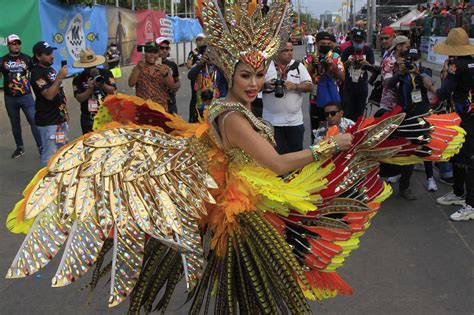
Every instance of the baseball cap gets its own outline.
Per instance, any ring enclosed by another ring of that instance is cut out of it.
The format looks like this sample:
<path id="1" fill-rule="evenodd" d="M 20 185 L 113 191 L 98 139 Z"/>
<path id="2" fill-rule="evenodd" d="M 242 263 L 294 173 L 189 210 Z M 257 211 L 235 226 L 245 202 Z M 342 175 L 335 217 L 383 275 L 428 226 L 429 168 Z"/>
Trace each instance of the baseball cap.
<path id="1" fill-rule="evenodd" d="M 410 42 L 409 38 L 405 36 L 398 36 L 393 40 L 392 45 L 390 48 L 390 50 L 393 50 L 397 45 L 405 43 Z"/>
<path id="2" fill-rule="evenodd" d="M 165 37 L 158 37 L 155 41 L 157 45 L 162 45 L 160 44 L 167 43 L 168 45 L 170 44 L 170 40 Z"/>
<path id="3" fill-rule="evenodd" d="M 48 42 L 44 41 L 39 41 L 41 42 L 38 42 L 34 45 L 32 50 L 34 55 L 39 54 L 46 53 L 44 54 L 49 54 L 58 48 L 54 47 L 52 47 Z"/>
<path id="4" fill-rule="evenodd" d="M 195 38 L 197 39 L 198 38 L 206 38 L 205 34 L 203 33 L 199 33 Z"/>
<path id="5" fill-rule="evenodd" d="M 316 37 L 316 41 L 318 42 L 322 40 L 328 40 L 332 41 L 331 34 L 328 32 L 322 31 L 324 32 L 319 32 Z"/>
<path id="6" fill-rule="evenodd" d="M 413 48 L 409 49 L 406 53 L 406 56 L 411 58 L 414 59 L 419 59 L 421 58 L 421 54 L 419 50 L 415 48 Z"/>
<path id="7" fill-rule="evenodd" d="M 390 36 L 395 35 L 395 30 L 391 27 L 387 26 L 382 29 L 381 34 L 388 35 Z"/>
<path id="8" fill-rule="evenodd" d="M 355 29 L 350 33 L 352 33 L 352 37 L 355 38 L 360 38 L 365 39 L 366 37 L 366 32 L 361 29 Z"/>
<path id="9" fill-rule="evenodd" d="M 7 36 L 6 41 L 7 45 L 8 45 L 16 41 L 18 41 L 21 45 L 21 40 L 19 36 L 15 34 L 12 34 Z"/>

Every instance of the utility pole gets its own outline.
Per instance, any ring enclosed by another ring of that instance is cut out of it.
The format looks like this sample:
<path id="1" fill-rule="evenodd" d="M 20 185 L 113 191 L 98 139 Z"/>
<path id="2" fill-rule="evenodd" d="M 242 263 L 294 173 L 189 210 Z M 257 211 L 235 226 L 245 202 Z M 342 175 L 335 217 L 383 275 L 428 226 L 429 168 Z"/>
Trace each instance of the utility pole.
<path id="1" fill-rule="evenodd" d="M 302 25 L 301 24 L 301 0 L 299 0 L 297 1 L 298 9 L 298 26 Z"/>
<path id="2" fill-rule="evenodd" d="M 367 38 L 369 43 L 371 43 L 373 48 L 375 48 L 375 42 L 373 42 L 373 36 L 374 32 L 376 29 L 376 0 L 367 0 L 367 17 L 368 31 Z"/>

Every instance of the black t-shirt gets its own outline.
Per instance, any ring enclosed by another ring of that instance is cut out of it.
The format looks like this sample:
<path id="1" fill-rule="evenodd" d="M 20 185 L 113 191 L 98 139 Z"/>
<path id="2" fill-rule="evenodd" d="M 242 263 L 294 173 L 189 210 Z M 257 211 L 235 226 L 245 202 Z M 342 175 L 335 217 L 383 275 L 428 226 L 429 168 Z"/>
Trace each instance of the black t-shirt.
<path id="1" fill-rule="evenodd" d="M 178 67 L 176 63 L 167 59 L 163 61 L 163 64 L 167 65 L 172 71 L 172 74 L 173 78 L 179 78 L 179 72 Z M 174 104 L 175 102 L 176 104 L 176 94 L 174 91 L 170 91 L 169 93 L 170 97 L 170 103 Z"/>
<path id="2" fill-rule="evenodd" d="M 82 93 L 87 90 L 88 86 L 88 80 L 90 77 L 90 75 L 84 71 L 83 71 L 74 78 L 72 83 L 74 96 L 78 94 Z M 100 75 L 103 76 L 106 84 L 116 87 L 116 83 L 111 71 L 104 69 L 98 68 Z M 95 89 L 91 97 L 92 97 L 96 100 L 101 100 L 106 97 L 106 93 L 101 89 Z M 88 100 L 81 103 L 81 112 L 84 116 L 85 114 L 89 115 L 90 113 L 89 111 Z"/>
<path id="3" fill-rule="evenodd" d="M 108 69 L 112 69 L 117 67 L 119 64 L 121 55 L 119 50 L 118 49 L 114 51 L 110 50 L 107 50 L 105 57 L 109 60 L 117 59 L 116 61 L 108 62 Z"/>
<path id="4" fill-rule="evenodd" d="M 6 96 L 22 96 L 26 95 L 31 94 L 31 88 L 30 81 L 31 73 L 30 73 L 32 66 L 33 68 L 32 59 L 27 55 L 20 52 L 19 56 L 14 56 L 7 54 L 0 58 L 0 70 L 3 76 L 3 82 Z"/>
<path id="5" fill-rule="evenodd" d="M 351 45 L 344 50 L 342 54 L 341 60 L 344 64 L 348 60 L 351 55 L 355 58 L 362 59 L 362 58 L 369 62 L 369 64 L 374 64 L 375 61 L 373 49 L 365 45 L 361 51 L 356 51 L 355 47 Z M 363 71 L 362 75 L 357 82 L 352 82 L 351 75 L 349 69 L 346 69 L 346 76 L 345 83 L 349 82 L 353 84 L 367 84 L 368 79 L 368 75 L 367 71 Z"/>
<path id="6" fill-rule="evenodd" d="M 44 67 L 40 65 L 36 65 L 31 72 L 31 82 L 36 98 L 36 105 L 35 124 L 39 126 L 47 126 L 60 124 L 68 120 L 68 115 L 66 105 L 66 98 L 62 85 L 58 94 L 50 101 L 45 98 L 41 93 L 43 91 L 49 88 L 56 78 L 57 72 L 51 67 Z"/>

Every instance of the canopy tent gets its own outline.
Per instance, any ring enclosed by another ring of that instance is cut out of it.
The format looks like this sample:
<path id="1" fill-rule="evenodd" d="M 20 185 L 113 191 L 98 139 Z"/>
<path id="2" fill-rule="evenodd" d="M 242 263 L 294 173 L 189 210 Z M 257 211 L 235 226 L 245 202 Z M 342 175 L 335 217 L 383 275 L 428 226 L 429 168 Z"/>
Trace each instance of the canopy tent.
<path id="1" fill-rule="evenodd" d="M 393 29 L 398 30 L 409 30 L 412 25 L 413 24 L 414 24 L 416 20 L 423 18 L 425 15 L 426 11 L 419 11 L 416 9 L 414 9 L 404 16 L 402 17 L 398 20 L 390 25 Z"/>

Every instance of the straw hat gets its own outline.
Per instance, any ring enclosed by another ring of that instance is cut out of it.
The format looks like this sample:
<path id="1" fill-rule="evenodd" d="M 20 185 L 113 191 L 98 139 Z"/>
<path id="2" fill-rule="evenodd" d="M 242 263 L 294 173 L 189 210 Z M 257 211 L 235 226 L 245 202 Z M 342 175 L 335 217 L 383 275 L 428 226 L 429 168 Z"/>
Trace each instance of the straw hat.
<path id="1" fill-rule="evenodd" d="M 86 48 L 81 50 L 79 60 L 78 60 L 73 63 L 73 67 L 78 68 L 88 68 L 103 64 L 105 63 L 105 57 L 100 55 L 96 55 L 93 50 L 89 48 Z"/>
<path id="2" fill-rule="evenodd" d="M 465 56 L 474 55 L 474 46 L 470 42 L 467 34 L 464 29 L 460 28 L 453 28 L 449 33 L 446 40 L 440 43 L 436 44 L 433 48 L 434 52 L 438 54 L 450 56 Z"/>

